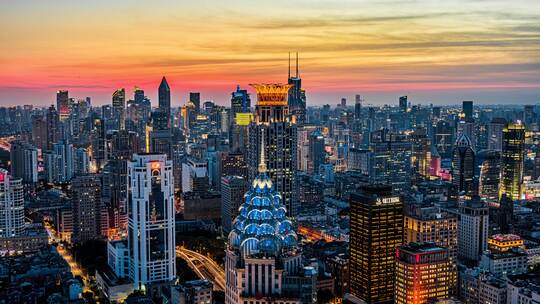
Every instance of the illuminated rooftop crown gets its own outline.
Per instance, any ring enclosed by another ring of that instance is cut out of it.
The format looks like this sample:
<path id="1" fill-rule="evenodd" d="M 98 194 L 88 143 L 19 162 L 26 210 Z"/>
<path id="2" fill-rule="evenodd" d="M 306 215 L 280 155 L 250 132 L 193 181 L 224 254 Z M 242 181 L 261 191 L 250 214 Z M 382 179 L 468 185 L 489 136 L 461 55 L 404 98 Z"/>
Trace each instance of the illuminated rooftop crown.
<path id="1" fill-rule="evenodd" d="M 262 83 L 260 84 L 249 84 L 256 90 L 257 96 L 257 105 L 264 106 L 287 106 L 288 93 L 292 85 L 288 84 L 266 83 Z"/>
<path id="2" fill-rule="evenodd" d="M 261 148 L 261 158 L 259 168 L 259 175 L 253 180 L 251 188 L 244 196 L 245 202 L 239 207 L 239 214 L 233 222 L 233 228 L 229 235 L 229 244 L 232 248 L 240 251 L 243 257 L 248 257 L 257 254 L 276 257 L 284 250 L 292 249 L 296 247 L 297 243 L 297 237 L 291 222 L 286 216 L 286 210 L 282 203 L 282 197 L 274 188 L 271 180 L 266 173 L 266 169 L 264 153 L 264 136 Z"/>

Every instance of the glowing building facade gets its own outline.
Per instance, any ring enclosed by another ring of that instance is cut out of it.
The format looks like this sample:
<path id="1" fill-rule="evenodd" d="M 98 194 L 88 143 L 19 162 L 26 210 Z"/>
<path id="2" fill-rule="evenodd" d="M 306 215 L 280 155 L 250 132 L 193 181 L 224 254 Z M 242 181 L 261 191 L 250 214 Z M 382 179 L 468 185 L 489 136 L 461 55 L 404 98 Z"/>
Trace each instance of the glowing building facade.
<path id="1" fill-rule="evenodd" d="M 432 243 L 412 243 L 399 247 L 396 251 L 396 267 L 395 304 L 405 304 L 410 303 L 419 304 L 428 303 L 430 301 L 447 299 L 449 294 L 450 266 L 448 249 L 436 245 Z"/>
<path id="2" fill-rule="evenodd" d="M 450 266 L 449 273 L 449 289 L 451 294 L 457 291 L 457 264 L 458 242 L 458 219 L 456 215 L 449 213 L 440 211 L 433 207 L 428 208 L 422 208 L 415 213 L 406 215 L 404 221 L 404 243 L 417 243 L 430 242 L 448 249 L 448 253 Z"/>
<path id="3" fill-rule="evenodd" d="M 316 303 L 315 276 L 305 275 L 306 269 L 302 269 L 302 256 L 297 244 L 297 236 L 293 229 L 292 223 L 287 216 L 286 208 L 282 203 L 282 197 L 274 187 L 273 181 L 266 173 L 266 163 L 264 157 L 264 145 L 262 145 L 261 163 L 258 167 L 259 175 L 251 182 L 251 189 L 244 195 L 244 203 L 240 206 L 238 215 L 233 223 L 226 254 L 225 271 L 226 283 L 225 304 L 248 303 Z M 308 291 L 306 296 L 305 289 L 296 284 L 290 283 L 303 281 Z"/>
<path id="4" fill-rule="evenodd" d="M 126 119 L 125 110 L 125 90 L 126 89 L 122 88 L 121 89 L 117 89 L 112 95 L 112 101 L 113 117 L 115 121 L 115 127 L 117 130 L 121 130 L 125 129 L 125 117 Z"/>
<path id="5" fill-rule="evenodd" d="M 297 153 L 297 128 L 295 118 L 289 114 L 289 109 L 287 103 L 287 95 L 292 85 L 284 84 L 252 84 L 257 92 L 257 100 L 255 120 L 250 124 L 249 131 L 249 147 L 247 157 L 249 181 L 255 179 L 258 174 L 259 157 L 261 148 L 261 135 L 266 139 L 266 144 L 264 152 L 267 156 L 266 160 L 267 174 L 270 178 L 276 190 L 282 195 L 284 203 L 288 211 L 288 216 L 294 217 L 297 213 L 298 197 L 296 189 Z"/>
<path id="6" fill-rule="evenodd" d="M 388 185 L 369 185 L 361 188 L 361 192 L 351 194 L 350 210 L 350 240 L 349 244 L 350 262 L 350 293 L 355 297 L 367 303 L 392 303 L 394 299 L 395 259 L 395 249 L 402 244 L 403 236 L 403 202 L 401 197 L 392 195 L 392 187 Z"/>
<path id="7" fill-rule="evenodd" d="M 520 123 L 509 123 L 503 130 L 503 143 L 501 161 L 501 174 L 499 192 L 499 197 L 500 199 L 504 193 L 513 200 L 521 199 L 522 193 L 524 155 L 525 133 L 525 126 Z"/>
<path id="8" fill-rule="evenodd" d="M 20 236 L 24 231 L 24 204 L 22 180 L 19 178 L 14 178 L 9 175 L 8 171 L 4 169 L 0 169 L 0 238 L 7 238 Z"/>
<path id="9" fill-rule="evenodd" d="M 139 289 L 148 284 L 168 283 L 176 278 L 175 255 L 175 232 L 174 187 L 172 163 L 164 154 L 134 154 L 132 161 L 128 163 L 128 191 L 129 195 L 128 214 L 128 243 L 130 267 L 129 274 L 135 288 Z"/>

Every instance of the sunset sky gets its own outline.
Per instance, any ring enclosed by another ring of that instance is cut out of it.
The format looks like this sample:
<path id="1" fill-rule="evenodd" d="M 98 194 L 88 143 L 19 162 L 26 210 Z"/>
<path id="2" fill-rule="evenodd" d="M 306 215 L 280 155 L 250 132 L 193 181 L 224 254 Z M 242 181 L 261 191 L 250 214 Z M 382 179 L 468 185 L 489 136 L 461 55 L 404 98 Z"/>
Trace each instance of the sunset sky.
<path id="1" fill-rule="evenodd" d="M 301 76 L 308 96 L 308 105 L 328 103 L 336 104 L 342 96 L 352 101 L 354 94 L 362 94 L 370 104 L 397 103 L 398 95 L 409 95 L 413 103 L 455 104 L 463 100 L 474 100 L 479 103 L 540 103 L 540 0 L 491 1 L 487 0 L 407 1 L 391 0 L 353 1 L 347 0 L 199 1 L 133 1 L 121 0 L 95 1 L 22 1 L 0 1 L 0 105 L 28 104 L 45 105 L 53 103 L 57 89 L 69 89 L 71 97 L 91 96 L 94 104 L 110 103 L 110 96 L 115 88 L 125 87 L 130 93 L 135 85 L 144 89 L 155 106 L 157 102 L 156 91 L 162 76 L 166 76 L 171 86 L 174 105 L 184 105 L 189 91 L 200 91 L 203 100 L 213 100 L 220 104 L 228 104 L 235 86 L 256 82 L 286 82 L 288 52 L 299 52 Z"/>

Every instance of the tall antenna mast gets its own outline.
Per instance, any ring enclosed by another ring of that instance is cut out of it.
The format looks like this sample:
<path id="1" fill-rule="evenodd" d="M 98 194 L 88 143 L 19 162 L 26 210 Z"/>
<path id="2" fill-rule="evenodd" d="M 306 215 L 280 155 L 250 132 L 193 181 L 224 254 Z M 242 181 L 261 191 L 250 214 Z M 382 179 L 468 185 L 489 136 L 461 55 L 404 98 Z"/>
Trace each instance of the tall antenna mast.
<path id="1" fill-rule="evenodd" d="M 287 54 L 289 55 L 288 62 L 288 77 L 290 80 L 290 71 L 291 67 L 290 60 L 291 59 L 290 56 L 290 52 Z"/>
<path id="2" fill-rule="evenodd" d="M 297 75 L 299 74 L 298 71 L 298 52 L 296 52 L 296 78 L 300 77 Z"/>

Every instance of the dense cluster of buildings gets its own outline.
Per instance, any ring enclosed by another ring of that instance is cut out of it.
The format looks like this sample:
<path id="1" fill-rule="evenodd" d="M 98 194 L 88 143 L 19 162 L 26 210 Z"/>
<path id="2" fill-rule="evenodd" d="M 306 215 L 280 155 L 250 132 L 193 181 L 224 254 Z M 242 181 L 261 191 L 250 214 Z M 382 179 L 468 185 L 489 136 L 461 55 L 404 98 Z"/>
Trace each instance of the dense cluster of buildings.
<path id="1" fill-rule="evenodd" d="M 259 83 L 250 85 L 257 95 L 253 106 L 248 90 L 238 87 L 231 94 L 230 106 L 221 106 L 211 101 L 202 102 L 200 92 L 190 92 L 188 101 L 181 107 L 172 107 L 171 88 L 164 76 L 158 88 L 158 103 L 154 106 L 141 88 L 135 87 L 132 99 L 123 88 L 114 91 L 109 102 L 101 106 L 92 105 L 90 98 L 75 99 L 65 90 L 57 91 L 56 104 L 43 109 L 30 106 L 0 109 L 0 125 L 12 127 L 3 130 L 2 148 L 10 151 L 6 167 L 0 170 L 0 265 L 1 281 L 9 280 L 9 293 L 2 292 L 0 299 L 28 302 L 28 298 L 51 301 L 85 301 L 81 296 L 82 281 L 69 276 L 70 268 L 60 262 L 40 267 L 44 254 L 55 255 L 53 243 L 62 242 L 68 247 L 94 240 L 107 240 L 107 265 L 92 275 L 95 291 L 112 302 L 142 302 L 164 297 L 172 303 L 213 303 L 216 289 L 224 292 L 224 303 L 308 303 L 338 301 L 354 303 L 538 303 L 540 299 L 540 142 L 540 110 L 535 106 L 476 106 L 465 100 L 461 106 L 412 105 L 404 95 L 396 106 L 366 106 L 358 94 L 352 107 L 344 97 L 337 106 L 308 107 L 296 60 L 296 75 L 289 74 L 287 83 Z M 216 261 L 221 268 L 223 279 L 177 282 L 178 234 L 202 229 L 222 236 L 225 259 Z M 61 278 L 61 283 L 33 285 L 32 276 Z M 35 271 L 19 267 L 26 259 L 34 261 Z"/>

